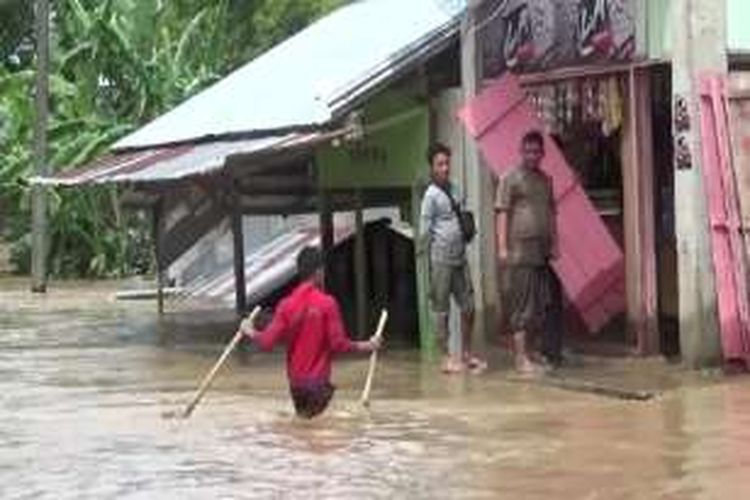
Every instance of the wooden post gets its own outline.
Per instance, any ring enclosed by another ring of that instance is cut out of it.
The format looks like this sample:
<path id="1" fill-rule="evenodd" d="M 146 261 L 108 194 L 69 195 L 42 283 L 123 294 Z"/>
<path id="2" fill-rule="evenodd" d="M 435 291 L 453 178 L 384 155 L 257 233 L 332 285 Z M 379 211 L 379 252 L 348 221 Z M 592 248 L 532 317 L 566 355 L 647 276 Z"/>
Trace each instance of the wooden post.
<path id="1" fill-rule="evenodd" d="M 165 282 L 165 277 L 163 243 L 163 217 L 164 203 L 161 197 L 152 208 L 152 234 L 154 250 L 154 256 L 156 268 L 157 290 L 157 310 L 161 316 L 164 312 L 164 295 L 163 291 Z"/>
<path id="2" fill-rule="evenodd" d="M 628 333 L 636 344 L 638 353 L 642 355 L 653 355 L 658 353 L 659 347 L 657 311 L 655 232 L 655 207 L 653 185 L 653 141 L 651 125 L 651 107 L 648 70 L 631 69 L 628 75 L 628 118 L 623 134 L 623 170 L 624 230 L 626 270 L 627 321 Z"/>
<path id="3" fill-rule="evenodd" d="M 323 189 L 319 189 L 318 196 L 319 223 L 321 239 L 321 247 L 326 263 L 327 263 L 334 246 L 334 224 L 333 213 L 331 209 L 330 197 L 327 191 Z"/>
<path id="4" fill-rule="evenodd" d="M 713 269 L 706 196 L 703 182 L 698 83 L 697 76 L 707 70 L 727 73 L 726 38 L 726 1 L 722 0 L 707 2 L 699 0 L 679 0 L 672 3 L 674 23 L 673 36 L 673 109 L 675 149 L 675 212 L 677 252 L 680 343 L 683 362 L 689 367 L 696 368 L 718 364 L 721 360 L 721 349 L 718 329 L 717 300 Z"/>
<path id="5" fill-rule="evenodd" d="M 368 313 L 369 304 L 368 297 L 367 266 L 367 252 L 366 247 L 363 206 L 363 197 L 361 189 L 357 189 L 356 194 L 356 202 L 355 223 L 356 227 L 355 240 L 355 254 L 354 259 L 355 263 L 356 309 L 356 317 L 357 333 L 360 339 L 367 337 Z"/>
<path id="6" fill-rule="evenodd" d="M 634 69 L 632 78 L 635 89 L 635 99 L 638 140 L 638 163 L 640 199 L 641 240 L 642 256 L 640 268 L 643 293 L 643 316 L 637 337 L 639 354 L 647 356 L 659 354 L 660 350 L 657 267 L 657 247 L 656 218 L 658 214 L 656 202 L 654 158 L 654 140 L 652 122 L 651 74 L 649 68 Z"/>
<path id="7" fill-rule="evenodd" d="M 48 175 L 47 155 L 48 94 L 49 52 L 49 0 L 35 0 L 35 23 L 36 55 L 37 59 L 35 100 L 36 114 L 34 132 L 34 159 L 37 176 L 44 176 Z M 31 290 L 36 293 L 45 293 L 47 286 L 47 271 L 48 229 L 46 188 L 36 183 L 32 188 L 32 256 L 31 260 L 32 282 Z"/>
<path id="8" fill-rule="evenodd" d="M 245 265 L 244 240 L 243 219 L 240 203 L 240 195 L 233 192 L 231 211 L 231 227 L 233 239 L 233 256 L 235 280 L 235 307 L 236 311 L 239 316 L 243 316 L 246 306 L 246 288 Z"/>

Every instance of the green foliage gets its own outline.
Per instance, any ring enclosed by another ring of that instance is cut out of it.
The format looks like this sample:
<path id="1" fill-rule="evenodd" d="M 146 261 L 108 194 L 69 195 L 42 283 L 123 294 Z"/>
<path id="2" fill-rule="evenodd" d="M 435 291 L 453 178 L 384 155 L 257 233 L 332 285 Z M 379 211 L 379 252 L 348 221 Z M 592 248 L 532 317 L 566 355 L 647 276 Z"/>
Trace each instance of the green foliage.
<path id="1" fill-rule="evenodd" d="M 33 29 L 33 3 L 28 0 L 0 0 L 0 63 L 7 63 L 12 55 L 18 56 L 22 55 L 24 42 L 30 42 Z"/>
<path id="2" fill-rule="evenodd" d="M 48 163 L 54 171 L 78 167 L 104 153 L 112 142 L 162 113 L 340 4 L 342 0 L 143 0 L 57 0 L 52 2 L 49 146 Z M 27 56 L 33 41 L 31 0 L 0 0 L 0 205 L 3 209 L 0 235 L 14 242 L 14 261 L 21 272 L 28 269 L 30 210 L 29 179 L 33 173 L 34 77 L 33 58 Z M 50 203 L 50 271 L 57 276 L 110 276 L 141 272 L 149 266 L 147 232 L 148 226 L 137 214 L 120 212 L 115 188 L 54 190 Z"/>

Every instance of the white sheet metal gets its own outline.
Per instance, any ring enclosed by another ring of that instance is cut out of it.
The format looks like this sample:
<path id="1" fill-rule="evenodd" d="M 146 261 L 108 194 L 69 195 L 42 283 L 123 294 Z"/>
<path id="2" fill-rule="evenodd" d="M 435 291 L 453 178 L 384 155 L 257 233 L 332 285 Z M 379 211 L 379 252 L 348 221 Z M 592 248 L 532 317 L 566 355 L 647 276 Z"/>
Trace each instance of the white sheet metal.
<path id="1" fill-rule="evenodd" d="M 314 222 L 308 222 L 287 230 L 247 255 L 245 259 L 246 293 L 248 304 L 254 304 L 261 301 L 270 294 L 289 283 L 296 275 L 296 257 L 300 250 L 306 246 L 320 246 L 320 232 L 318 224 Z M 233 305 L 235 298 L 234 270 L 231 261 L 227 265 L 204 276 L 183 284 L 187 296 L 206 299 L 229 306 Z M 393 221 L 388 227 L 392 231 L 408 239 L 413 239 L 413 230 L 409 224 L 398 220 L 398 209 L 371 209 L 365 212 L 366 224 L 370 224 L 385 217 Z M 337 246 L 354 236 L 355 229 L 354 224 L 350 217 L 339 214 L 335 221 L 334 241 Z"/>
<path id="2" fill-rule="evenodd" d="M 426 57 L 431 46 L 445 42 L 458 33 L 458 15 L 463 11 L 465 0 L 360 0 L 338 9 L 234 72 L 222 80 L 115 144 L 114 149 L 142 148 L 171 143 L 194 141 L 203 138 L 325 124 L 333 118 L 333 113 L 361 95 L 363 91 L 398 75 L 398 70 L 410 62 Z"/>

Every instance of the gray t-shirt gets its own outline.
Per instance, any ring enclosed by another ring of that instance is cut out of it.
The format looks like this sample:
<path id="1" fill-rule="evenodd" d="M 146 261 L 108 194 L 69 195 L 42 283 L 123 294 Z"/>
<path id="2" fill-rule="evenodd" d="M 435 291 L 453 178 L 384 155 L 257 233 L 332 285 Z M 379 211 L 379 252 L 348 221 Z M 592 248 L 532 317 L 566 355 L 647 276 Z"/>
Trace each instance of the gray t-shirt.
<path id="1" fill-rule="evenodd" d="M 420 241 L 424 249 L 428 250 L 431 262 L 452 265 L 462 265 L 465 261 L 465 252 L 466 246 L 458 218 L 453 209 L 450 199 L 442 189 L 431 183 L 426 190 L 422 201 L 420 223 Z M 451 184 L 449 188 L 454 200 L 460 203 L 461 197 L 456 187 Z"/>
<path id="2" fill-rule="evenodd" d="M 497 189 L 495 207 L 496 211 L 508 213 L 508 256 L 510 264 L 521 265 L 544 265 L 549 260 L 556 233 L 555 222 L 555 209 L 551 178 L 544 172 L 519 166 L 505 174 L 501 179 Z"/>

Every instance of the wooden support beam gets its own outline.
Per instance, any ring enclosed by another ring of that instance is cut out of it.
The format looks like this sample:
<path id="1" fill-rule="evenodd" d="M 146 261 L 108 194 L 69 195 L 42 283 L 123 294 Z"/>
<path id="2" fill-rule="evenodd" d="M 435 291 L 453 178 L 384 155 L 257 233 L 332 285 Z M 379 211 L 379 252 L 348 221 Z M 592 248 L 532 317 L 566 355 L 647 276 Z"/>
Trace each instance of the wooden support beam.
<path id="1" fill-rule="evenodd" d="M 252 197 L 242 196 L 238 201 L 239 209 L 243 214 L 252 215 L 280 215 L 311 213 L 317 211 L 317 202 L 314 197 L 284 196 L 275 196 L 265 195 Z"/>
<path id="2" fill-rule="evenodd" d="M 235 202 L 230 209 L 231 225 L 233 240 L 233 256 L 235 280 L 235 308 L 238 315 L 242 316 L 246 308 L 246 289 L 244 241 L 243 219 L 242 212 L 238 203 L 239 197 L 235 195 L 234 198 Z"/>
<path id="3" fill-rule="evenodd" d="M 226 160 L 225 166 L 227 171 L 236 179 L 242 179 L 248 176 L 266 173 L 278 174 L 279 172 L 306 171 L 311 156 L 306 152 L 282 153 L 277 152 L 272 152 L 267 155 L 260 155 L 256 154 L 246 155 L 239 154 L 229 156 Z"/>
<path id="4" fill-rule="evenodd" d="M 636 114 L 638 139 L 638 163 L 640 199 L 641 241 L 642 258 L 640 267 L 643 295 L 643 307 L 642 318 L 637 338 L 637 346 L 639 354 L 647 356 L 658 355 L 660 350 L 657 268 L 657 245 L 656 222 L 657 212 L 654 163 L 654 140 L 652 114 L 651 70 L 647 68 L 635 68 L 632 73 L 632 80 L 635 91 L 634 105 Z"/>
<path id="5" fill-rule="evenodd" d="M 162 245 L 163 237 L 162 237 L 164 221 L 163 213 L 164 209 L 164 203 L 161 198 L 152 206 L 152 234 L 154 255 L 154 259 L 156 267 L 157 293 L 157 310 L 160 315 L 164 313 L 164 290 L 166 278 L 165 274 L 166 272 L 163 257 Z"/>
<path id="6" fill-rule="evenodd" d="M 242 183 L 238 184 L 238 191 L 243 194 L 255 195 L 256 194 L 277 194 L 281 195 L 285 194 L 308 195 L 315 194 L 316 190 L 314 184 L 307 178 L 296 175 L 278 175 L 274 176 L 257 176 L 246 178 Z"/>
<path id="7" fill-rule="evenodd" d="M 357 190 L 357 203 L 355 215 L 356 228 L 355 239 L 355 253 L 354 257 L 355 271 L 356 317 L 357 332 L 358 338 L 366 338 L 367 334 L 369 301 L 368 300 L 367 263 L 367 257 L 364 221 L 364 205 L 361 191 Z"/>
<path id="8" fill-rule="evenodd" d="M 320 203 L 316 192 L 308 195 L 288 194 L 273 194 L 253 195 L 243 192 L 240 202 L 242 212 L 247 215 L 266 215 L 314 213 L 318 211 Z M 364 206 L 375 207 L 398 206 L 410 200 L 410 191 L 406 189 L 374 189 L 360 192 L 361 201 Z M 351 191 L 327 191 L 329 209 L 334 212 L 351 211 L 357 210 L 357 194 Z"/>
<path id="9" fill-rule="evenodd" d="M 637 352 L 642 355 L 656 355 L 659 350 L 658 323 L 658 296 L 656 286 L 655 196 L 653 181 L 653 141 L 651 121 L 650 77 L 647 69 L 632 69 L 628 74 L 628 105 L 627 121 L 623 132 L 622 155 L 624 160 L 622 166 L 624 211 L 624 240 L 626 268 L 627 326 L 629 336 L 636 346 Z"/>
<path id="10" fill-rule="evenodd" d="M 321 241 L 321 246 L 326 262 L 329 257 L 334 245 L 334 221 L 333 212 L 331 208 L 330 199 L 328 193 L 321 189 L 318 195 L 318 209 L 320 225 Z"/>
<path id="11" fill-rule="evenodd" d="M 174 224 L 167 233 L 162 233 L 164 241 L 161 246 L 164 265 L 168 266 L 190 249 L 209 231 L 218 225 L 225 216 L 224 211 L 208 198 L 203 205 L 198 206 L 194 212 L 187 215 Z"/>
<path id="12" fill-rule="evenodd" d="M 133 209 L 138 210 L 145 209 L 152 210 L 154 206 L 160 198 L 158 194 L 142 190 L 128 190 L 121 195 L 119 201 L 121 206 L 125 209 Z"/>
<path id="13" fill-rule="evenodd" d="M 289 196 L 302 197 L 313 196 L 316 194 L 315 189 L 311 186 L 303 186 L 291 184 L 285 187 L 282 183 L 277 185 L 255 185 L 239 188 L 239 192 L 245 196 Z"/>

